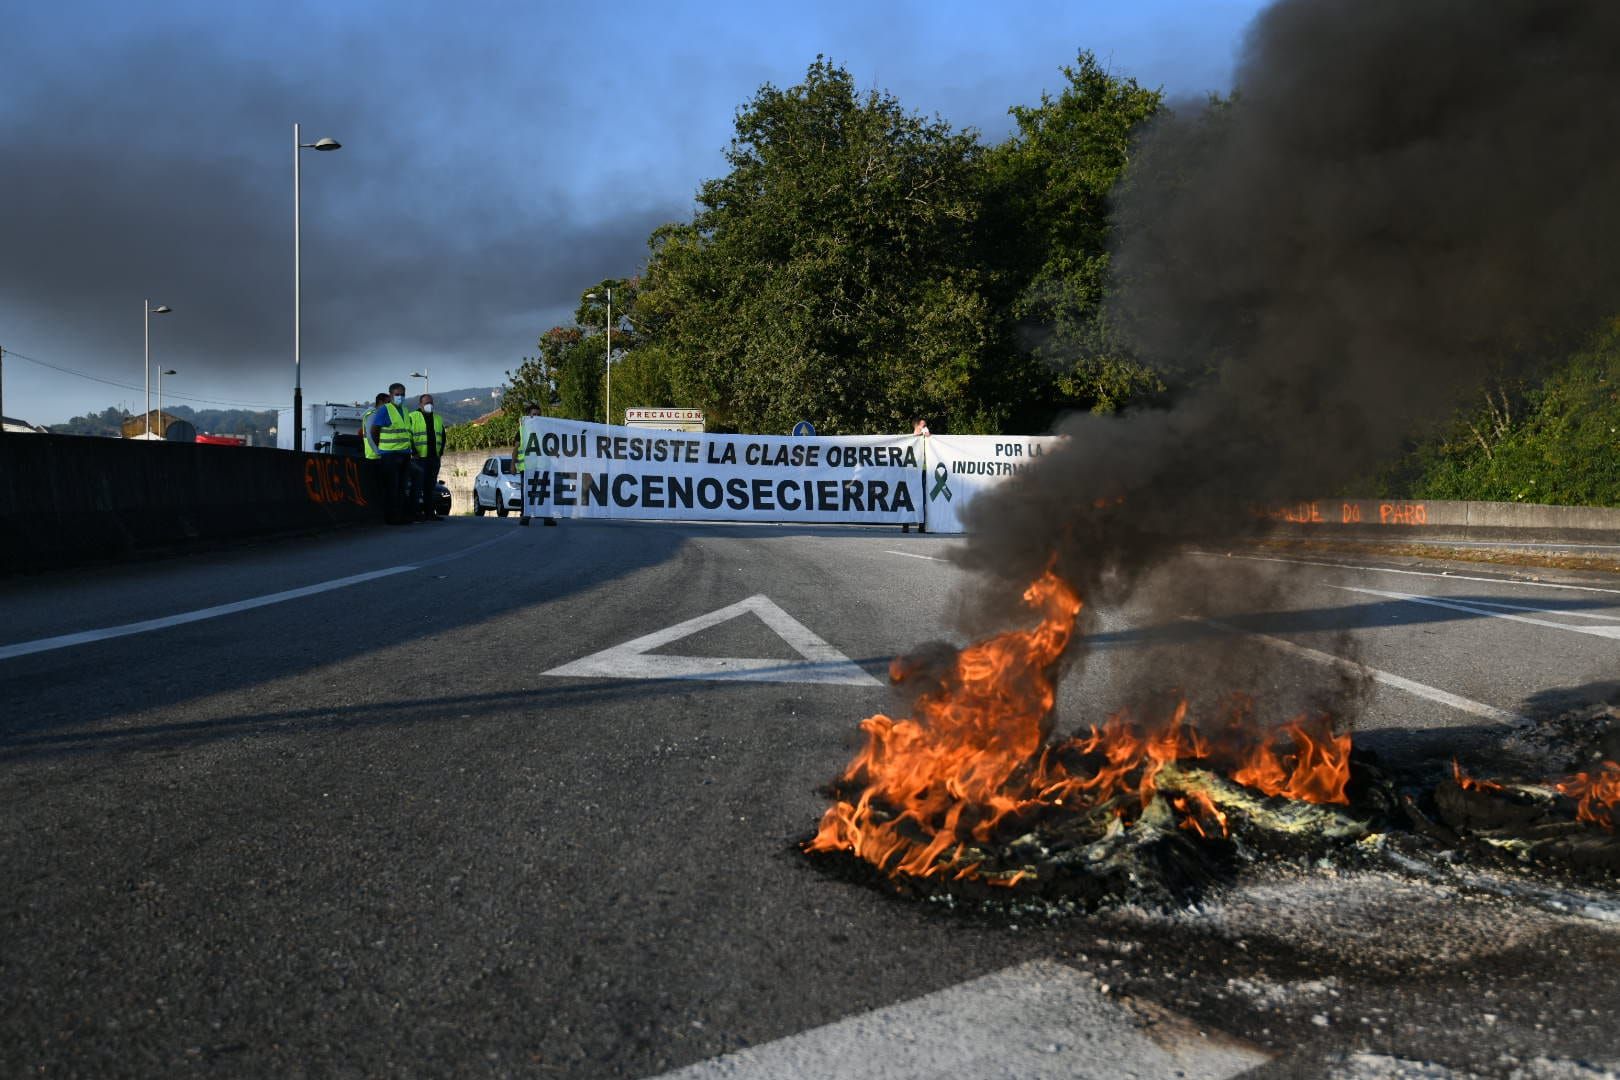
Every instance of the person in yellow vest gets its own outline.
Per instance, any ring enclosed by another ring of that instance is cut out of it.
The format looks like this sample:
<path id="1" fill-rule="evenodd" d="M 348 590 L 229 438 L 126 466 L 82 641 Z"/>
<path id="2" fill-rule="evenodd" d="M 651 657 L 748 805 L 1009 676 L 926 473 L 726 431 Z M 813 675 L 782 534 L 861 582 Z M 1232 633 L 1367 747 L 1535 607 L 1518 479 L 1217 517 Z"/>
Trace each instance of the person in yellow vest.
<path id="1" fill-rule="evenodd" d="M 440 521 L 435 509 L 437 483 L 446 436 L 443 419 L 435 414 L 431 394 L 423 394 L 419 396 L 419 408 L 408 415 L 412 439 L 412 450 L 416 464 L 420 472 L 419 481 L 420 496 L 416 508 L 418 520 Z"/>
<path id="2" fill-rule="evenodd" d="M 363 443 L 364 455 L 367 460 L 376 460 L 378 456 L 377 448 L 373 440 L 370 427 L 373 415 L 380 408 L 388 401 L 389 397 L 387 393 L 378 393 L 375 398 L 373 406 L 365 411 L 361 420 L 359 435 Z"/>
<path id="3" fill-rule="evenodd" d="M 376 408 L 367 426 L 378 454 L 377 461 L 382 470 L 385 496 L 385 514 L 388 524 L 412 524 L 414 507 L 411 500 L 411 474 L 414 470 L 411 458 L 411 433 L 404 404 L 404 384 L 391 384 L 388 400 Z"/>
<path id="4" fill-rule="evenodd" d="M 513 453 L 514 469 L 520 479 L 520 492 L 522 489 L 522 480 L 526 459 L 522 427 L 520 422 L 518 441 Z M 519 522 L 523 526 L 529 526 L 531 518 L 526 514 L 527 500 L 527 493 L 523 492 Z M 527 417 L 539 418 L 542 414 L 540 407 L 532 402 L 526 405 L 525 413 Z M 558 523 L 556 517 L 547 517 L 542 519 L 545 526 L 554 526 Z"/>

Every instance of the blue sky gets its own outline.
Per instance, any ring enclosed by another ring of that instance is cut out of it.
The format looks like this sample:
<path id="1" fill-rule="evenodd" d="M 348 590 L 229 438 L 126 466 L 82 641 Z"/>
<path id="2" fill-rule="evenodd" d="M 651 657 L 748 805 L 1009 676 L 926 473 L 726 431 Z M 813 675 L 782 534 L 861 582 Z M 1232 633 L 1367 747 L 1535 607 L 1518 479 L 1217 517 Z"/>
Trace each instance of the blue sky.
<path id="1" fill-rule="evenodd" d="M 143 298 L 175 308 L 153 324 L 153 362 L 178 369 L 164 392 L 252 406 L 289 403 L 292 383 L 291 122 L 300 121 L 307 142 L 329 134 L 345 144 L 339 153 L 304 155 L 304 385 L 307 400 L 354 400 L 427 365 L 438 388 L 499 383 L 545 329 L 566 319 L 590 282 L 640 270 L 653 226 L 690 215 L 699 183 L 722 172 L 734 114 L 763 83 L 794 85 L 819 53 L 846 67 L 860 84 L 893 92 L 906 107 L 998 139 L 1009 132 L 1007 109 L 1059 88 L 1060 67 L 1088 48 L 1116 70 L 1181 97 L 1228 89 L 1245 28 L 1262 4 L 1219 0 L 1074 0 L 1062 4 L 882 3 L 766 4 L 336 3 L 65 3 L 14 5 L 0 106 L 0 346 L 137 389 L 105 385 L 8 356 L 4 369 L 4 412 L 43 424 L 118 402 L 141 408 Z"/>

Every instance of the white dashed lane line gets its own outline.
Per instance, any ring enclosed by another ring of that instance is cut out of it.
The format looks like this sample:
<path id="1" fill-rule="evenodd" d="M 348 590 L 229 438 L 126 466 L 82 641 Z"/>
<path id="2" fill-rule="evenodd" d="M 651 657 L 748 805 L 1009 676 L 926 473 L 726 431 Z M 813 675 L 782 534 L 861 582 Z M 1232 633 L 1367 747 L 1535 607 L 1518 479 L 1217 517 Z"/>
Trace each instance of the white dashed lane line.
<path id="1" fill-rule="evenodd" d="M 408 564 L 361 573 L 293 589 L 128 624 L 94 629 L 0 646 L 0 661 L 28 655 L 170 628 L 274 605 L 420 569 L 459 558 L 508 538 L 504 536 Z"/>
<path id="2" fill-rule="evenodd" d="M 1198 557 L 1220 559 L 1232 559 L 1323 567 L 1335 569 L 1434 578 L 1450 581 L 1465 581 L 1507 586 L 1588 592 L 1620 596 L 1620 588 L 1615 588 L 1547 582 L 1536 582 L 1507 578 L 1498 578 L 1409 569 L 1357 565 L 1330 561 L 1193 550 L 1187 550 L 1185 554 Z"/>
<path id="3" fill-rule="evenodd" d="M 1244 635 L 1301 658 L 1357 674 L 1364 673 L 1375 682 L 1499 723 L 1517 723 L 1525 720 L 1520 714 L 1471 699 L 1381 669 L 1364 666 L 1333 654 L 1313 649 L 1273 636 L 1252 632 L 1215 620 L 1187 616 L 1188 621 L 1196 621 L 1231 633 Z"/>
<path id="4" fill-rule="evenodd" d="M 883 553 L 899 556 L 932 561 L 947 562 L 948 560 L 933 556 L 914 553 L 889 550 L 885 549 Z"/>
<path id="5" fill-rule="evenodd" d="M 1335 585 L 1327 585 L 1328 588 L 1441 608 L 1476 615 L 1615 640 L 1620 638 L 1620 626 L 1611 625 L 1591 626 L 1576 625 L 1495 610 L 1482 604 L 1359 587 Z M 1548 612 L 1543 613 L 1568 614 L 1563 612 Z"/>

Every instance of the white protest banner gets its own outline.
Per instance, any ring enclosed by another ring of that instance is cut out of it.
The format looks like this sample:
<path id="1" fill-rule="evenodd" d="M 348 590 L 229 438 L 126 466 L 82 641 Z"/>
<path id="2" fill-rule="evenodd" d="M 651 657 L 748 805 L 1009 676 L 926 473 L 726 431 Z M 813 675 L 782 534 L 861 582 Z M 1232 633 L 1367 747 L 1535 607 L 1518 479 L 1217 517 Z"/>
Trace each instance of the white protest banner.
<path id="1" fill-rule="evenodd" d="M 523 418 L 525 514 L 532 517 L 600 518 L 886 524 L 922 523 L 922 450 L 919 439 L 910 435 L 827 437 L 728 435 L 646 430 L 543 418 Z"/>
<path id="2" fill-rule="evenodd" d="M 937 533 L 961 533 L 966 531 L 961 519 L 962 512 L 977 496 L 1037 462 L 1061 440 L 1059 436 L 965 436 L 931 435 L 923 440 L 926 444 L 925 509 L 927 530 Z"/>

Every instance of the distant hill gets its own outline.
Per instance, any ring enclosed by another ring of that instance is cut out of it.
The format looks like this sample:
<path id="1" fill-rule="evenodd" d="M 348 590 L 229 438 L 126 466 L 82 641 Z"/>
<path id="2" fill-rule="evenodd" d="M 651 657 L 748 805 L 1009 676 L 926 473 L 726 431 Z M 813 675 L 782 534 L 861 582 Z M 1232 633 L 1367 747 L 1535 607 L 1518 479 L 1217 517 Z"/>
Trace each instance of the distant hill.
<path id="1" fill-rule="evenodd" d="M 433 391 L 435 412 L 443 418 L 447 426 L 466 422 L 484 415 L 500 407 L 499 387 L 492 386 Z"/>
<path id="2" fill-rule="evenodd" d="M 165 402 L 164 413 L 191 422 L 199 432 L 245 435 L 255 444 L 270 445 L 274 441 L 267 431 L 276 424 L 275 412 L 234 409 L 199 409 Z M 435 410 L 449 426 L 477 418 L 499 408 L 499 387 L 476 387 L 434 392 Z M 119 437 L 123 419 L 130 414 L 120 408 L 111 406 L 99 412 L 73 417 L 68 421 L 47 426 L 54 433 Z"/>
<path id="3" fill-rule="evenodd" d="M 251 444 L 268 445 L 274 442 L 268 431 L 276 423 L 275 410 L 260 411 L 236 409 L 194 409 L 190 406 L 165 403 L 164 414 L 188 421 L 200 432 L 247 436 Z M 117 407 L 109 407 L 97 413 L 71 417 L 70 421 L 47 426 L 52 433 L 120 437 L 122 420 L 131 414 Z"/>

